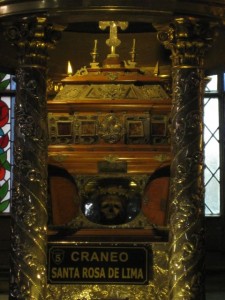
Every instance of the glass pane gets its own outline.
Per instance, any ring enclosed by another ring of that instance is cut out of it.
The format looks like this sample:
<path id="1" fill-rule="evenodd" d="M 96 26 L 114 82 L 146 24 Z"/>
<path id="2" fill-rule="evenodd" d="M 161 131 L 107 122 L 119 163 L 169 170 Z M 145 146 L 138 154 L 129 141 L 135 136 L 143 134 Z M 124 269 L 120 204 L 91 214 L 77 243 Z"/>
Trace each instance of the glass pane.
<path id="1" fill-rule="evenodd" d="M 10 76 L 10 90 L 11 90 L 15 91 L 16 89 L 16 84 L 14 76 Z"/>
<path id="2" fill-rule="evenodd" d="M 207 211 L 207 214 L 211 215 L 218 214 L 216 215 L 220 214 L 220 201 L 217 200 L 220 198 L 220 185 L 218 181 L 213 177 L 208 183 L 206 186 L 205 191 L 205 199 L 206 207 L 205 214 Z"/>
<path id="3" fill-rule="evenodd" d="M 207 184 L 210 180 L 212 176 L 212 172 L 210 172 L 210 170 L 206 167 L 205 166 L 204 175 L 204 183 Z"/>
<path id="4" fill-rule="evenodd" d="M 223 75 L 223 91 L 225 91 L 225 72 Z"/>
<path id="5" fill-rule="evenodd" d="M 213 174 L 219 167 L 220 162 L 219 153 L 219 145 L 217 140 L 215 139 L 211 139 L 209 143 L 205 146 L 205 163 L 207 166 L 211 171 Z"/>
<path id="6" fill-rule="evenodd" d="M 209 208 L 208 208 L 206 204 L 205 205 L 205 215 L 211 215 L 212 213 Z"/>
<path id="7" fill-rule="evenodd" d="M 10 75 L 5 74 L 1 73 L 0 74 L 0 91 L 2 91 L 6 90 L 10 88 Z"/>
<path id="8" fill-rule="evenodd" d="M 218 75 L 213 75 L 208 77 L 210 80 L 206 86 L 205 91 L 208 92 L 217 92 L 218 88 Z"/>
<path id="9" fill-rule="evenodd" d="M 204 123 L 211 132 L 213 132 L 218 128 L 219 124 L 219 107 L 218 98 L 205 98 L 204 101 Z"/>
<path id="10" fill-rule="evenodd" d="M 212 135 L 209 129 L 205 126 L 204 129 L 204 143 L 207 144 L 211 138 L 212 136 Z"/>
<path id="11" fill-rule="evenodd" d="M 203 120 L 204 124 L 204 139 L 205 147 L 204 145 L 205 163 L 204 177 L 205 187 L 205 215 L 216 215 L 220 214 L 220 155 L 219 132 L 219 103 L 218 98 L 204 98 L 204 116 Z M 210 86 L 211 90 L 214 87 Z M 214 79 L 212 81 L 215 85 Z"/>

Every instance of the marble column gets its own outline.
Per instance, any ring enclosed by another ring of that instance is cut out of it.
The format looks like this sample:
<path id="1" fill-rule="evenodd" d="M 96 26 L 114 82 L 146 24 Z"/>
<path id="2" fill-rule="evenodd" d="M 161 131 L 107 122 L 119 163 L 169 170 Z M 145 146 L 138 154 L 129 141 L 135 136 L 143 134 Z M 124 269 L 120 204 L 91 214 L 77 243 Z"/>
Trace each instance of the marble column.
<path id="1" fill-rule="evenodd" d="M 158 40 L 163 43 L 165 47 L 171 50 L 172 70 L 172 90 L 173 88 L 171 119 L 171 143 L 172 155 L 170 193 L 170 210 L 169 215 L 170 237 L 169 246 L 170 244 L 169 271 L 169 292 L 168 299 L 179 300 L 187 299 L 199 300 L 204 299 L 204 195 L 203 168 L 204 164 L 203 145 L 203 106 L 202 101 L 204 93 L 204 56 L 207 49 L 211 43 L 211 31 L 208 23 L 191 18 L 180 18 L 175 20 L 166 31 L 158 31 Z"/>
<path id="2" fill-rule="evenodd" d="M 50 26 L 45 18 L 37 17 L 30 18 L 26 17 L 16 24 L 8 25 L 5 31 L 7 37 L 17 49 L 18 57 L 18 66 L 16 74 L 17 89 L 16 94 L 15 117 L 15 126 L 14 130 L 15 134 L 13 176 L 13 197 L 11 207 L 11 254 L 10 299 L 33 300 L 46 300 L 46 274 L 47 208 L 47 121 L 46 94 L 46 83 L 47 71 L 48 49 L 54 45 L 58 39 L 60 34 L 51 24 Z"/>

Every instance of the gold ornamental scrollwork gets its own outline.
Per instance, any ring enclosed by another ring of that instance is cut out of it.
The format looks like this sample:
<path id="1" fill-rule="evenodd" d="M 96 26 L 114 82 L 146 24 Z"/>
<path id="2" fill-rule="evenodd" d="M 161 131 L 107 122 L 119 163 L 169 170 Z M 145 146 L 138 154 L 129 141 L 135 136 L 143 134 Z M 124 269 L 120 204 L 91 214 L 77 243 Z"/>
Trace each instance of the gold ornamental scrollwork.
<path id="1" fill-rule="evenodd" d="M 169 209 L 170 239 L 169 264 L 169 284 L 168 299 L 172 300 L 195 299 L 204 300 L 204 266 L 203 262 L 204 256 L 204 195 L 203 172 L 203 110 L 202 103 L 204 87 L 204 57 L 207 50 L 211 45 L 213 38 L 213 32 L 208 23 L 192 18 L 178 18 L 170 25 L 166 31 L 159 31 L 158 38 L 166 48 L 171 50 L 173 83 L 172 87 L 173 91 L 170 133 L 171 131 L 171 145 L 172 155 L 170 187 L 170 205 Z"/>
<path id="2" fill-rule="evenodd" d="M 106 142 L 112 144 L 119 142 L 122 138 L 125 133 L 125 130 L 123 124 L 115 114 L 110 114 L 106 116 L 105 116 L 101 123 L 99 123 L 98 128 L 98 133 L 100 137 L 101 138 Z"/>
<path id="3" fill-rule="evenodd" d="M 48 56 L 48 49 L 53 47 L 60 35 L 48 22 L 46 18 L 36 17 L 12 24 L 5 29 L 5 35 L 18 51 L 18 67 L 16 72 L 17 92 L 15 107 L 15 127 L 13 192 L 11 208 L 11 267 L 10 290 L 10 299 L 25 300 L 46 300 L 46 249 L 47 227 L 47 154 L 48 147 L 47 134 L 46 82 L 47 77 L 46 75 Z"/>

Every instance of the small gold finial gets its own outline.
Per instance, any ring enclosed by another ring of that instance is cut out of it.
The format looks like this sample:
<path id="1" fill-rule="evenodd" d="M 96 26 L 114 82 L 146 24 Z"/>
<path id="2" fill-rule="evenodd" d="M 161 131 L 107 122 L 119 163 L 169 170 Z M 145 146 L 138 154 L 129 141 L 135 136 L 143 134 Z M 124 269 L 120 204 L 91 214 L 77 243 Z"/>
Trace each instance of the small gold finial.
<path id="1" fill-rule="evenodd" d="M 97 40 L 94 40 L 94 46 L 93 53 L 97 53 Z"/>
<path id="2" fill-rule="evenodd" d="M 129 66 L 131 67 L 135 67 L 136 63 L 135 61 L 136 55 L 136 41 L 134 37 L 133 41 L 132 48 L 130 52 L 131 58 L 131 60 L 129 62 Z"/>
<path id="3" fill-rule="evenodd" d="M 94 41 L 94 47 L 91 53 L 90 53 L 92 57 L 92 62 L 90 64 L 92 69 L 93 68 L 99 68 L 99 63 L 97 62 L 96 61 L 98 55 L 97 50 L 97 44 L 98 42 L 96 38 Z"/>
<path id="4" fill-rule="evenodd" d="M 136 51 L 136 41 L 134 37 L 133 42 L 132 48 L 130 52 L 131 56 L 131 61 L 134 62 L 135 61 Z"/>

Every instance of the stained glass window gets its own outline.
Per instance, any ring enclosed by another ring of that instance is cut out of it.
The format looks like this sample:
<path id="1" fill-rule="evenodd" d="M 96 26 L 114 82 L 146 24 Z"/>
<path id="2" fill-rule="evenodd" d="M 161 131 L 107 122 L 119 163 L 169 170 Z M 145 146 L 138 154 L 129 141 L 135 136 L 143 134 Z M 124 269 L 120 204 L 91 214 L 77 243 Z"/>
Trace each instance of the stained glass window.
<path id="1" fill-rule="evenodd" d="M 14 114 L 13 110 L 15 98 L 15 92 L 12 90 L 15 90 L 15 83 L 12 76 L 0 73 L 0 213 L 10 213 L 10 204 L 12 181 L 12 154 L 13 138 L 13 134 Z"/>

